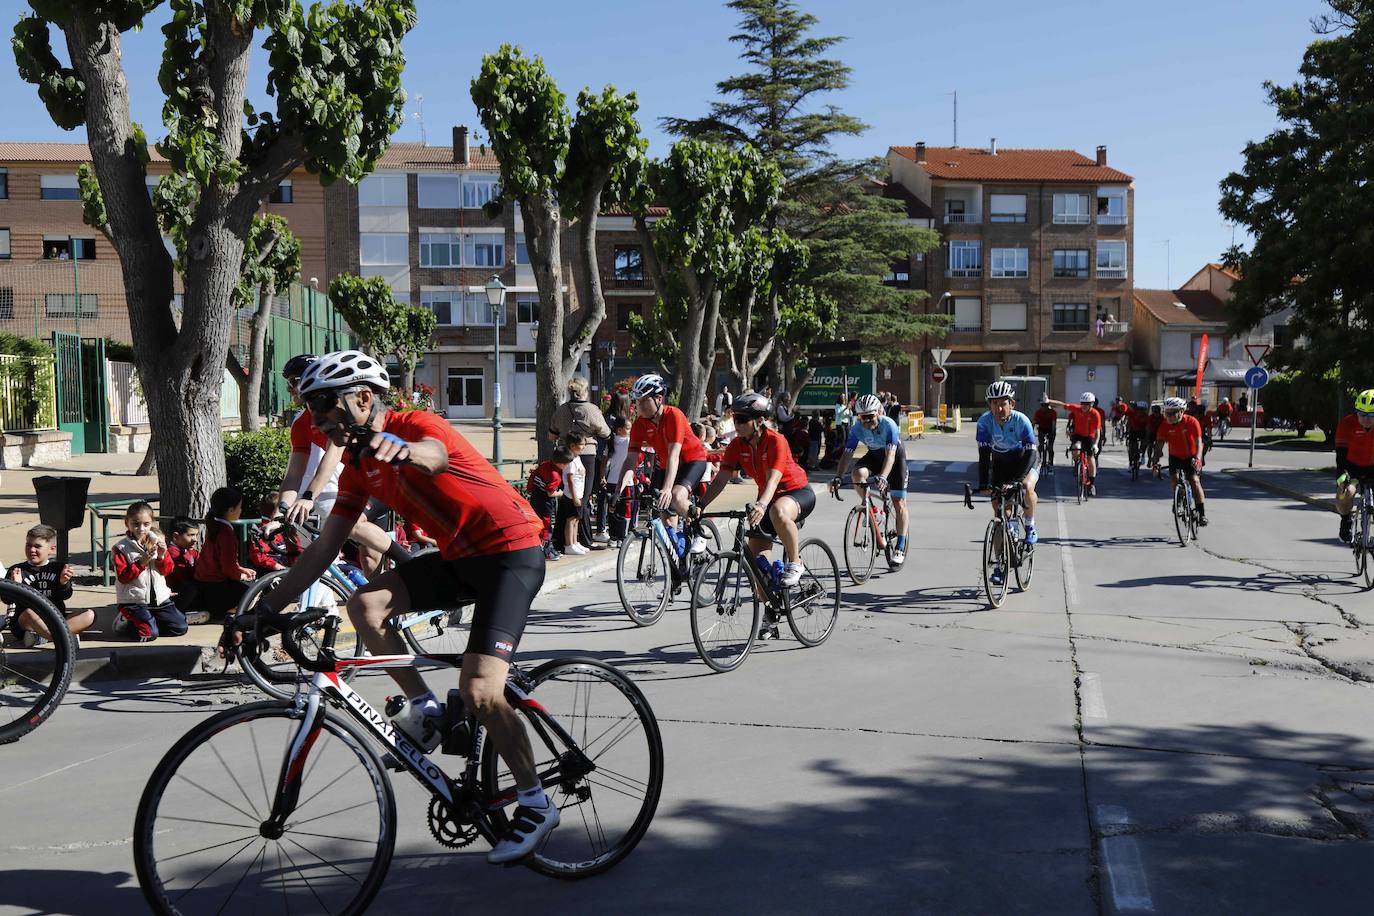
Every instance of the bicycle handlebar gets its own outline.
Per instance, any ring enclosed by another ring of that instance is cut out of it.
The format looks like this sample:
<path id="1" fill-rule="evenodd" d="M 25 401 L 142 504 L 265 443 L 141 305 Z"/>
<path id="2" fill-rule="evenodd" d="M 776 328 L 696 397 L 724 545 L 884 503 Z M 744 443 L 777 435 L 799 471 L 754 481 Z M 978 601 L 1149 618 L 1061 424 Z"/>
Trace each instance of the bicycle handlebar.
<path id="1" fill-rule="evenodd" d="M 292 634 L 297 628 L 325 617 L 329 609 L 313 608 L 291 615 L 253 610 L 237 615 L 226 625 L 226 629 L 247 633 L 250 627 L 256 635 L 269 636 L 276 632 L 280 637 L 281 645 L 291 659 L 303 670 L 320 673 L 331 672 L 336 669 L 336 659 L 332 650 L 322 648 L 320 659 L 310 660 L 302 650 Z"/>

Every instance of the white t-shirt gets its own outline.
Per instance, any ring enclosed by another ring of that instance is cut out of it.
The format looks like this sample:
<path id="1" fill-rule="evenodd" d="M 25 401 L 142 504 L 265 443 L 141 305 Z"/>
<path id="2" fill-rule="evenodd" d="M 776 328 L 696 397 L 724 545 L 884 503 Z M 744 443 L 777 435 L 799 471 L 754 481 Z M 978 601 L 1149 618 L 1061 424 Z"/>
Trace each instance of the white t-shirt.
<path id="1" fill-rule="evenodd" d="M 627 456 L 629 440 L 629 436 L 614 436 L 607 461 L 607 479 L 613 488 L 618 485 Z"/>
<path id="2" fill-rule="evenodd" d="M 585 467 L 580 459 L 576 457 L 569 464 L 564 472 L 566 480 L 565 495 L 573 499 L 583 499 L 585 492 Z"/>

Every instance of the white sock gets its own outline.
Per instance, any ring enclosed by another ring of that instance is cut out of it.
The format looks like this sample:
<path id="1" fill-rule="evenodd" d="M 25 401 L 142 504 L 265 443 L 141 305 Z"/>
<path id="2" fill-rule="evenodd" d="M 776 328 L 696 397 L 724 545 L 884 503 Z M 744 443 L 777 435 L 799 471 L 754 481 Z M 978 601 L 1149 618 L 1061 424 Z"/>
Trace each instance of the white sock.
<path id="1" fill-rule="evenodd" d="M 541 785 L 530 789 L 518 789 L 518 804 L 525 807 L 534 808 L 547 808 L 550 803 Z"/>
<path id="2" fill-rule="evenodd" d="M 442 713 L 442 708 L 435 694 L 431 691 L 427 691 L 423 694 L 409 698 L 410 704 L 419 708 L 426 716 L 440 716 Z"/>

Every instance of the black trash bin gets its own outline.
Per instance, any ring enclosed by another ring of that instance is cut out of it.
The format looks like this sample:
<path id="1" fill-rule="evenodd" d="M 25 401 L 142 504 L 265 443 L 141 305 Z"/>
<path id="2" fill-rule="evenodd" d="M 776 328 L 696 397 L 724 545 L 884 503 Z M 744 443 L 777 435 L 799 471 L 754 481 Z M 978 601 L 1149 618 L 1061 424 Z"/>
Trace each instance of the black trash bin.
<path id="1" fill-rule="evenodd" d="M 40 522 L 58 530 L 57 553 L 57 563 L 66 563 L 68 555 L 68 531 L 81 527 L 84 521 L 88 491 L 91 481 L 90 477 L 60 476 L 45 475 L 33 478 L 33 483 L 37 496 Z"/>

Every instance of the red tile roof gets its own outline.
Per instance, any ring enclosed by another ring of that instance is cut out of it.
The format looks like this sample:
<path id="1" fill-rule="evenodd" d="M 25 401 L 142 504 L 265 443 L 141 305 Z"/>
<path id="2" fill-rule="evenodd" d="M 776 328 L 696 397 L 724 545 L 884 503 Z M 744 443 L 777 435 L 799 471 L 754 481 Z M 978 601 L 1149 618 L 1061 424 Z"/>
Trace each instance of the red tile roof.
<path id="1" fill-rule="evenodd" d="M 1133 291 L 1136 305 L 1146 310 L 1162 323 L 1172 325 L 1225 323 L 1229 317 L 1225 304 L 1207 290 L 1178 290 L 1174 291 L 1137 288 Z"/>
<path id="2" fill-rule="evenodd" d="M 1133 181 L 1132 177 L 1118 170 L 1105 166 L 1098 166 L 1095 160 L 1072 150 L 1024 149 L 1000 149 L 994 154 L 985 149 L 964 148 L 926 147 L 925 162 L 919 164 L 931 177 L 946 180 L 1023 182 L 1029 181 L 1101 183 L 1123 183 Z M 916 162 L 916 152 L 913 146 L 894 146 L 889 149 L 900 156 Z"/>
<path id="3" fill-rule="evenodd" d="M 377 170 L 420 171 L 496 171 L 500 166 L 494 154 L 489 148 L 471 145 L 469 155 L 470 163 L 466 165 L 454 162 L 452 146 L 431 146 L 410 142 L 393 142 L 377 163 Z"/>
<path id="4" fill-rule="evenodd" d="M 0 141 L 0 162 L 46 162 L 55 163 L 78 162 L 91 162 L 91 155 L 88 145 L 83 142 L 22 142 Z M 150 143 L 149 151 L 152 161 L 166 161 Z"/>

